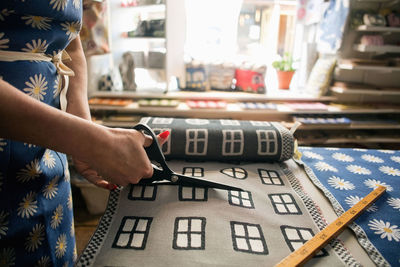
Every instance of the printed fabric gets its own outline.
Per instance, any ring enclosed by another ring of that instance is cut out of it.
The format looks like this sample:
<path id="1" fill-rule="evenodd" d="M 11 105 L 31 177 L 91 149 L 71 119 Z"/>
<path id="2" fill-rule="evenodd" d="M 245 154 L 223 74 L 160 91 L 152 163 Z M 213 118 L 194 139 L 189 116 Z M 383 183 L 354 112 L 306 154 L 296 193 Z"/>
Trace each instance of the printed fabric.
<path id="1" fill-rule="evenodd" d="M 48 149 L 30 144 L 8 140 L 0 137 L 0 266 L 73 266 L 76 255 L 71 191 L 66 155 Z M 39 53 L 54 56 L 64 49 L 79 33 L 81 22 L 82 5 L 80 0 L 1 0 L 0 5 L 0 51 L 9 51 Z M 52 62 L 21 60 L 12 62 L 0 62 L 0 78 L 9 83 L 22 92 L 35 99 L 56 108 L 60 108 L 60 101 L 59 97 L 61 88 L 60 80 L 55 67 Z"/>
<path id="2" fill-rule="evenodd" d="M 350 227 L 355 233 L 360 243 L 366 250 L 377 266 L 398 266 L 400 261 L 400 215 L 400 152 L 389 150 L 348 149 L 330 148 L 321 148 L 301 147 L 302 157 L 302 163 L 306 165 L 306 171 L 315 184 L 321 189 L 331 202 L 337 215 L 341 215 L 374 189 L 381 185 L 386 187 L 386 191 L 377 201 L 358 217 Z"/>

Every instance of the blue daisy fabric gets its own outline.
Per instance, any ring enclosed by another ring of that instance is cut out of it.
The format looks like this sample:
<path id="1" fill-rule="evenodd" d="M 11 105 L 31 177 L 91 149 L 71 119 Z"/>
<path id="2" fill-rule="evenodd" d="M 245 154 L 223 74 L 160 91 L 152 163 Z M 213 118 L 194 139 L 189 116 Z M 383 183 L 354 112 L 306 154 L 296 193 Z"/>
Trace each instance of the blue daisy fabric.
<path id="1" fill-rule="evenodd" d="M 302 154 L 301 160 L 308 174 L 315 184 L 321 189 L 331 202 L 337 214 L 340 215 L 381 184 L 387 188 L 385 193 L 371 206 L 350 226 L 357 236 L 359 242 L 367 251 L 371 255 L 371 259 L 379 266 L 399 266 L 400 260 L 400 151 L 333 148 L 322 148 L 300 147 L 299 149 Z"/>
<path id="2" fill-rule="evenodd" d="M 73 266 L 76 255 L 71 189 L 66 156 L 58 152 L 30 144 L 5 139 L 0 137 L 0 266 Z M 82 5 L 81 0 L 1 0 L 0 5 L 0 52 L 5 51 L 37 53 L 41 53 L 52 57 L 64 49 L 79 33 L 81 23 Z M 22 92 L 36 100 L 56 108 L 60 108 L 60 100 L 61 82 L 55 66 L 50 62 L 40 61 L 20 60 L 12 62 L 0 61 L 0 79 L 9 83 Z"/>

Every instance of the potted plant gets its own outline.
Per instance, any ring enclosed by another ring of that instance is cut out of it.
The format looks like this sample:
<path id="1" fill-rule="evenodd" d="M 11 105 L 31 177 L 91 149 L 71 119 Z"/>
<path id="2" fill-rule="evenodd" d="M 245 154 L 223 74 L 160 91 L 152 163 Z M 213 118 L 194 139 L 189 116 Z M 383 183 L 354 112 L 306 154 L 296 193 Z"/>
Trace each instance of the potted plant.
<path id="1" fill-rule="evenodd" d="M 277 72 L 278 80 L 278 85 L 280 89 L 289 89 L 290 84 L 293 76 L 295 72 L 295 70 L 293 66 L 293 59 L 290 53 L 285 53 L 283 57 L 279 60 L 273 62 L 272 64 L 273 68 L 275 68 Z"/>

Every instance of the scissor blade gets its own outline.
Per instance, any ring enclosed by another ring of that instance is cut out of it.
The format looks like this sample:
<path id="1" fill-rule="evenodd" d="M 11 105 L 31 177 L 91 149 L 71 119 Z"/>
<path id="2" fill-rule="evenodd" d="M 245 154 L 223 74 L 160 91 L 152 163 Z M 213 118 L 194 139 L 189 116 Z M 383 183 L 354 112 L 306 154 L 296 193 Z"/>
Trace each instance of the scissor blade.
<path id="1" fill-rule="evenodd" d="M 231 186 L 202 179 L 187 176 L 174 173 L 172 178 L 171 181 L 177 184 L 180 184 L 185 186 L 202 187 L 213 188 L 226 190 L 237 191 L 244 191 L 243 189 L 236 187 Z"/>

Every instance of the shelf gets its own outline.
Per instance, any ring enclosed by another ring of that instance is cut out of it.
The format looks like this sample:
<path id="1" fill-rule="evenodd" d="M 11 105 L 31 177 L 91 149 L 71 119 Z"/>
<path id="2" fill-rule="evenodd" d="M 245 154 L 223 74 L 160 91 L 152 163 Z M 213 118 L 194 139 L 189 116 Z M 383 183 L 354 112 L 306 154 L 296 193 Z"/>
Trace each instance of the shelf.
<path id="1" fill-rule="evenodd" d="M 344 138 L 325 138 L 309 140 L 305 139 L 301 140 L 300 138 L 298 141 L 299 145 L 317 145 L 315 144 L 322 145 L 341 144 L 348 143 L 369 144 L 390 143 L 395 143 L 399 144 L 400 142 L 400 138 L 394 137 L 393 138 L 389 137 L 372 137 L 352 138 L 348 138 L 342 137 Z"/>
<path id="2" fill-rule="evenodd" d="M 374 26 L 361 25 L 356 28 L 357 31 L 377 32 L 387 32 L 400 33 L 400 27 L 392 27 Z"/>
<path id="3" fill-rule="evenodd" d="M 362 52 L 366 52 L 383 53 L 400 53 L 400 46 L 392 45 L 384 45 L 380 46 L 368 45 L 364 45 L 358 44 L 353 46 L 356 51 Z"/>
<path id="4" fill-rule="evenodd" d="M 388 90 L 368 89 L 346 89 L 339 87 L 330 87 L 330 90 L 335 93 L 339 94 L 348 95 L 352 94 L 353 95 L 362 95 L 381 96 L 400 96 L 400 90 L 392 90 L 394 91 Z"/>
<path id="5" fill-rule="evenodd" d="M 339 63 L 338 66 L 340 69 L 349 70 L 359 70 L 370 71 L 389 72 L 400 71 L 400 67 L 396 66 L 396 67 L 389 66 L 365 65 L 356 65 L 341 63 Z"/>
<path id="6" fill-rule="evenodd" d="M 328 96 L 316 97 L 309 95 L 290 92 L 286 92 L 281 94 L 256 94 L 241 92 L 221 92 L 217 91 L 201 92 L 185 91 L 169 92 L 166 94 L 149 93 L 131 92 L 124 91 L 120 92 L 96 92 L 91 94 L 90 97 L 124 98 L 138 99 L 149 98 L 172 99 L 184 100 L 188 99 L 193 100 L 213 100 L 218 99 L 232 101 L 265 102 L 272 101 L 299 102 L 307 101 L 316 102 L 314 101 L 323 102 L 328 102 L 336 100 L 336 97 Z"/>

